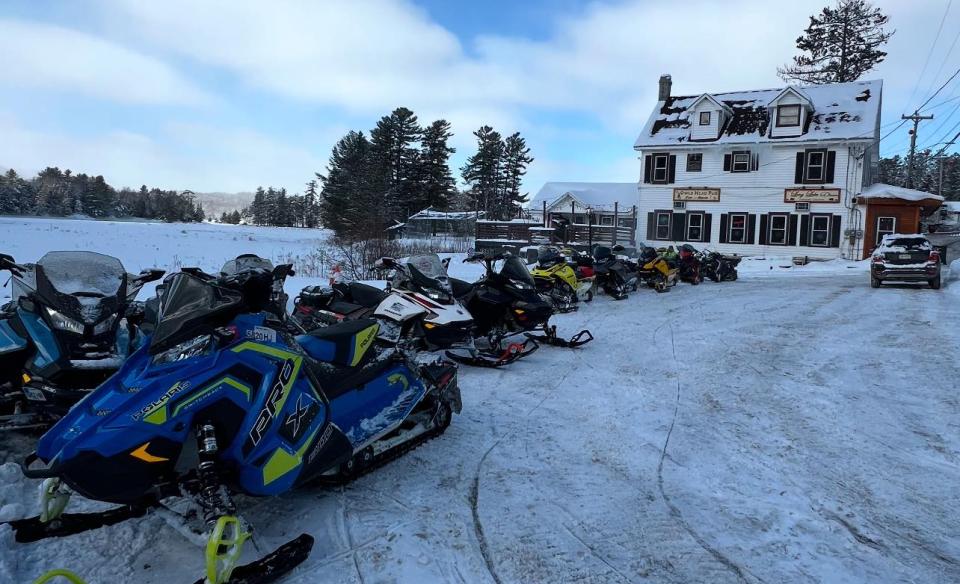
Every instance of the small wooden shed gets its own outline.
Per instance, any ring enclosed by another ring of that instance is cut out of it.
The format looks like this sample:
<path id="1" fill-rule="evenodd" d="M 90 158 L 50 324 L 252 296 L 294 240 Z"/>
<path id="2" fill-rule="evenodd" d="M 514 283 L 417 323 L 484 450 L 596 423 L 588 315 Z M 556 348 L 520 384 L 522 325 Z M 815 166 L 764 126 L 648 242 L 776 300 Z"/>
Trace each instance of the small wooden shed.
<path id="1" fill-rule="evenodd" d="M 881 183 L 876 183 L 863 190 L 857 198 L 857 203 L 863 208 L 864 220 L 863 258 L 869 258 L 885 234 L 900 233 L 920 233 L 922 218 L 936 211 L 943 203 L 944 197 L 930 193 Z"/>

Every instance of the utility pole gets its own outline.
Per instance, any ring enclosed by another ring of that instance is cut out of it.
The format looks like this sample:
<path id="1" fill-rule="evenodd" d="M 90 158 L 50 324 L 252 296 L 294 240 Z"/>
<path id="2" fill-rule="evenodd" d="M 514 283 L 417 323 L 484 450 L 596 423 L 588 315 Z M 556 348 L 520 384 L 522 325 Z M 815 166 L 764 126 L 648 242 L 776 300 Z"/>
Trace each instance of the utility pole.
<path id="1" fill-rule="evenodd" d="M 908 160 L 907 177 L 907 188 L 913 188 L 913 171 L 915 155 L 917 131 L 918 127 L 920 121 L 933 119 L 934 115 L 921 116 L 917 110 L 910 116 L 901 115 L 901 120 L 913 120 L 913 128 L 910 132 L 911 139 L 910 144 L 910 151 Z"/>

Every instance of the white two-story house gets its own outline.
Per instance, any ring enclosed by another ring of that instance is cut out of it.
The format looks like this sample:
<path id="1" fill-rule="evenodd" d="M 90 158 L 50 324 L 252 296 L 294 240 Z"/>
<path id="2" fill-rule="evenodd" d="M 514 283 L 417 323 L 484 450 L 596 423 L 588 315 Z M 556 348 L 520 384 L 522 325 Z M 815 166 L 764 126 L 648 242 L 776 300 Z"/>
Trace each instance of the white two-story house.
<path id="1" fill-rule="evenodd" d="M 864 186 L 874 183 L 878 172 L 881 81 L 862 81 L 839 84 L 672 97 L 670 76 L 660 78 L 659 101 L 635 144 L 643 165 L 639 193 L 639 237 L 651 245 L 692 243 L 697 248 L 709 247 L 726 253 L 858 258 L 862 256 L 863 216 L 857 201 Z"/>

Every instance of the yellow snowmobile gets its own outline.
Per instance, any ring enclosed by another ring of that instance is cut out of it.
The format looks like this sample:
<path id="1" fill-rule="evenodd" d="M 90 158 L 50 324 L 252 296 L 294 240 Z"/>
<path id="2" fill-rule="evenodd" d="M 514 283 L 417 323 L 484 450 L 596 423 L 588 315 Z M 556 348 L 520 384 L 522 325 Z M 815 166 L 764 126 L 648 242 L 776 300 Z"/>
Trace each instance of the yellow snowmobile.
<path id="1" fill-rule="evenodd" d="M 671 287 L 676 285 L 679 279 L 679 270 L 671 260 L 671 251 L 663 248 L 657 250 L 651 247 L 643 247 L 638 263 L 638 276 L 640 281 L 653 288 L 658 292 L 665 292 Z M 677 254 L 673 252 L 673 257 Z"/>
<path id="2" fill-rule="evenodd" d="M 578 309 L 577 303 L 581 301 L 588 302 L 593 299 L 596 284 L 592 266 L 585 264 L 580 266 L 578 262 L 570 262 L 561 251 L 551 246 L 540 250 L 538 261 L 538 265 L 531 270 L 538 292 L 547 297 L 553 302 L 557 311 L 563 313 Z M 575 252 L 566 250 L 571 257 Z"/>

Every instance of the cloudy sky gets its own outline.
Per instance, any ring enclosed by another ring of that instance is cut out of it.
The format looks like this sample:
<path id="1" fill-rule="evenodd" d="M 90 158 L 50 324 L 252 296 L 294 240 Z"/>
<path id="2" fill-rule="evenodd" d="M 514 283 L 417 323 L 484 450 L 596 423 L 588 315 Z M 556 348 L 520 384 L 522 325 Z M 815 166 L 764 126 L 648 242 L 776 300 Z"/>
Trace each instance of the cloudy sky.
<path id="1" fill-rule="evenodd" d="M 453 122 L 457 166 L 473 147 L 471 132 L 486 122 L 503 133 L 522 132 L 536 156 L 524 187 L 534 193 L 545 180 L 635 181 L 640 169 L 630 146 L 653 107 L 659 74 L 672 73 L 675 94 L 777 87 L 776 68 L 795 54 L 794 39 L 825 2 L 727 0 L 723 2 L 604 1 L 550 0 L 459 2 L 440 0 L 271 1 L 123 0 L 56 1 L 4 0 L 0 9 L 0 164 L 29 174 L 49 164 L 102 175 L 115 186 L 148 185 L 200 191 L 250 191 L 258 185 L 284 186 L 294 192 L 325 166 L 332 143 L 348 129 L 369 129 L 380 116 L 401 105 L 412 108 L 424 123 L 441 116 Z M 883 124 L 917 107 L 960 66 L 960 0 L 949 11 L 935 43 L 948 0 L 878 0 L 897 32 L 887 47 L 889 59 L 867 77 L 884 79 Z M 937 118 L 921 125 L 920 145 L 942 141 L 960 119 L 960 76 L 927 106 Z M 908 141 L 905 127 L 882 144 L 885 155 L 905 151 Z"/>

